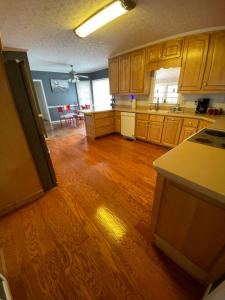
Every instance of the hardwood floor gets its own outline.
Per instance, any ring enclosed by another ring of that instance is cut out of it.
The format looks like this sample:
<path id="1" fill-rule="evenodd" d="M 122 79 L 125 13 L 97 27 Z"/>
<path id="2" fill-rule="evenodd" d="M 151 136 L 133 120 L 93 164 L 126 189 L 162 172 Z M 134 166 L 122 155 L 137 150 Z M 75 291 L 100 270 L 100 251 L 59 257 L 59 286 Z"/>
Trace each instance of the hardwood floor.
<path id="1" fill-rule="evenodd" d="M 42 198 L 1 219 L 0 224 L 0 244 L 3 248 L 8 277 L 14 300 L 34 300 L 111 299 L 184 300 L 200 299 L 204 288 L 150 244 L 149 228 L 156 174 L 151 164 L 155 159 L 166 152 L 165 148 L 137 141 L 131 142 L 115 135 L 106 137 L 93 141 L 87 141 L 81 128 L 76 134 L 68 135 L 53 139 L 48 142 L 59 183 L 58 187 L 50 191 Z"/>

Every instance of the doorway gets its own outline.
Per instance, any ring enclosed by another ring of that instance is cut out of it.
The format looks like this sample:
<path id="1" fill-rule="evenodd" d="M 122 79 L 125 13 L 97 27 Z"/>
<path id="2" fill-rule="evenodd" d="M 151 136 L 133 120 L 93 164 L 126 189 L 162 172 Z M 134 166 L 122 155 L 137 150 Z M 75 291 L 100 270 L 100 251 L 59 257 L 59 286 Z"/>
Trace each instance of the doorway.
<path id="1" fill-rule="evenodd" d="M 33 80 L 34 86 L 36 93 L 39 106 L 41 114 L 42 114 L 44 122 L 45 121 L 49 121 L 47 122 L 51 123 L 51 119 L 50 114 L 48 108 L 47 102 L 44 90 L 42 80 Z"/>

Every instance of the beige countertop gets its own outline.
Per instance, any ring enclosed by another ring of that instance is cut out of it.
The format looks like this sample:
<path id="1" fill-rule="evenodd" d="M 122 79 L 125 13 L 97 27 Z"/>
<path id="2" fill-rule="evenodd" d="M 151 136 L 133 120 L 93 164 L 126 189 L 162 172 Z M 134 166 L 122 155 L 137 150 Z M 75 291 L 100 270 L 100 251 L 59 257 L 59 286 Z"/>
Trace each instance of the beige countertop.
<path id="1" fill-rule="evenodd" d="M 181 112 L 171 112 L 167 110 L 161 110 L 155 111 L 157 110 L 151 110 L 135 109 L 120 107 L 122 108 L 119 107 L 112 109 L 111 108 L 102 110 L 90 109 L 92 110 L 84 110 L 80 111 L 87 115 L 89 114 L 105 112 L 111 111 L 130 112 L 139 113 L 143 113 L 159 115 L 174 116 L 179 117 L 196 118 L 208 121 L 212 121 L 213 123 L 216 119 L 218 122 L 216 122 L 219 130 L 222 124 L 222 128 L 225 128 L 225 115 L 219 116 L 210 116 L 206 114 L 200 114 Z M 218 121 L 220 118 L 220 122 Z"/>
<path id="2" fill-rule="evenodd" d="M 225 207 L 225 150 L 223 149 L 213 147 L 191 142 L 186 140 L 179 145 L 169 151 L 158 159 L 154 161 L 154 166 L 158 172 L 166 176 L 172 180 L 176 181 L 217 200 Z M 225 115 L 213 116 L 190 113 L 172 113 L 165 110 L 145 110 L 137 109 L 133 110 L 129 108 L 114 108 L 116 109 L 100 110 L 94 110 L 84 111 L 85 114 L 89 114 L 107 111 L 136 112 L 134 113 L 146 113 L 171 116 L 183 117 L 198 118 L 203 120 L 212 121 L 211 128 L 225 131 Z"/>
<path id="3" fill-rule="evenodd" d="M 170 179 L 185 185 L 214 199 L 220 202 L 225 209 L 225 149 L 217 148 L 185 140 L 180 144 L 153 162 L 153 164 L 157 171 Z M 225 131 L 225 114 L 220 116 L 215 116 L 212 118 L 214 122 L 209 127 L 209 128 L 221 130 Z"/>

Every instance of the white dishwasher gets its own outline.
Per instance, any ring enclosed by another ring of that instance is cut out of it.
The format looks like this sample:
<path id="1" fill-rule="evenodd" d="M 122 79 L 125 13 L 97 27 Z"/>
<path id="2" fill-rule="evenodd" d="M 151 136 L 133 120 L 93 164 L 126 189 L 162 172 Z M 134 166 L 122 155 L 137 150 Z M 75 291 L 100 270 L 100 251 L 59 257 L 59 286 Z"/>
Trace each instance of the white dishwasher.
<path id="1" fill-rule="evenodd" d="M 128 137 L 134 139 L 135 137 L 135 113 L 127 112 L 121 112 L 121 134 L 126 137 Z"/>

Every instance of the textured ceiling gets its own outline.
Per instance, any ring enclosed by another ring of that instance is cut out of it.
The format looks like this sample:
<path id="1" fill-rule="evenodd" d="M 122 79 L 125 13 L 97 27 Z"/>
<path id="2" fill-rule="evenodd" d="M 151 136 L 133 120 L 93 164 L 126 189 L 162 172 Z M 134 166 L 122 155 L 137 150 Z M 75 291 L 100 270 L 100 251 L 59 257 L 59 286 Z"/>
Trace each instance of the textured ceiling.
<path id="1" fill-rule="evenodd" d="M 150 42 L 184 32 L 211 27 L 221 26 L 225 25 L 225 0 L 136 0 L 137 5 L 135 9 L 108 24 L 84 39 L 77 38 L 71 30 L 78 25 L 86 18 L 100 8 L 112 0 L 6 0 L 0 0 L 0 28 L 5 46 L 29 49 L 28 55 L 32 69 L 39 70 L 66 71 L 71 69 L 65 65 L 74 64 L 77 72 L 87 72 L 97 70 L 107 66 L 107 58 L 112 55 Z"/>

